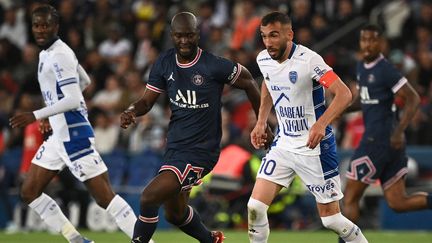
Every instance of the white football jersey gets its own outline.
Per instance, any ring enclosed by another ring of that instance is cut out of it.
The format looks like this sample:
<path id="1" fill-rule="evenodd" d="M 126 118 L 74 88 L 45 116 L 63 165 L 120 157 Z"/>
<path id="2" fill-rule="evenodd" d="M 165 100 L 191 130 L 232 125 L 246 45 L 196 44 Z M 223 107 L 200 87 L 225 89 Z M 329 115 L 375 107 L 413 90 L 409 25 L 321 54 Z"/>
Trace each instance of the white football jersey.
<path id="1" fill-rule="evenodd" d="M 47 49 L 41 51 L 39 55 L 38 78 L 39 83 L 43 98 L 46 106 L 52 106 L 64 97 L 60 87 L 67 85 L 75 85 L 79 86 L 78 61 L 74 53 L 62 40 L 58 39 Z M 80 108 L 48 117 L 53 131 L 53 137 L 63 141 L 69 141 L 82 138 L 94 137 L 93 130 L 87 118 L 87 110 L 85 102 L 81 92 L 78 97 L 80 101 Z"/>
<path id="2" fill-rule="evenodd" d="M 275 139 L 276 146 L 295 153 L 306 155 L 317 155 L 321 154 L 321 149 L 328 149 L 335 146 L 333 133 L 330 126 L 326 128 L 326 135 L 319 146 L 312 150 L 306 146 L 308 139 L 310 129 L 315 122 L 324 112 L 326 108 L 325 105 L 324 88 L 322 84 L 326 82 L 322 78 L 326 73 L 332 70 L 317 53 L 301 45 L 294 44 L 288 59 L 281 63 L 272 59 L 266 50 L 261 51 L 257 57 L 257 62 L 273 101 L 278 120 L 278 133 Z"/>

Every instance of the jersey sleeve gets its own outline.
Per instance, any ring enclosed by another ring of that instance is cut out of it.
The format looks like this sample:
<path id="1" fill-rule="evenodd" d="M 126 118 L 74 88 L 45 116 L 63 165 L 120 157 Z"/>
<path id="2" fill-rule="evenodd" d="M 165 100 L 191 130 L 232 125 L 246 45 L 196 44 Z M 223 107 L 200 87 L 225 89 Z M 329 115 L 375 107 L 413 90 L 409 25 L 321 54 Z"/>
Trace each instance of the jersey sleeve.
<path id="1" fill-rule="evenodd" d="M 337 75 L 330 66 L 326 64 L 322 57 L 317 54 L 311 58 L 310 63 L 310 71 L 311 77 L 314 81 L 318 82 L 326 88 L 328 88 L 332 83 L 338 79 Z"/>
<path id="2" fill-rule="evenodd" d="M 406 83 L 409 81 L 393 66 L 389 63 L 387 63 L 387 65 L 384 71 L 386 85 L 390 88 L 391 88 L 392 92 L 395 93 Z"/>
<path id="3" fill-rule="evenodd" d="M 148 89 L 158 93 L 163 93 L 166 89 L 166 81 L 164 76 L 163 75 L 163 66 L 162 57 L 159 57 L 151 69 L 146 87 Z"/>
<path id="4" fill-rule="evenodd" d="M 57 84 L 61 88 L 66 85 L 70 85 L 73 84 L 78 85 L 78 62 L 75 56 L 67 53 L 58 53 L 52 56 L 52 64 L 51 68 L 55 75 Z"/>
<path id="5" fill-rule="evenodd" d="M 215 57 L 213 61 L 211 62 L 209 66 L 212 74 L 218 82 L 219 82 L 232 85 L 236 82 L 241 72 L 241 65 L 224 58 L 220 57 Z"/>

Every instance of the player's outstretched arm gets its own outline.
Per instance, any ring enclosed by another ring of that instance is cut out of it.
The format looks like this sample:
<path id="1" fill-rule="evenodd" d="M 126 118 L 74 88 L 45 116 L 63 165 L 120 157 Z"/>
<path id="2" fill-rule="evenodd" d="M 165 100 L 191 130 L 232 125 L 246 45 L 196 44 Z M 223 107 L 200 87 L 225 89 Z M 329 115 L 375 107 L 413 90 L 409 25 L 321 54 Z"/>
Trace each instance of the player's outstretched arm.
<path id="1" fill-rule="evenodd" d="M 399 149 L 403 146 L 404 142 L 404 132 L 407 127 L 415 115 L 419 106 L 420 102 L 420 97 L 414 89 L 409 83 L 404 84 L 396 93 L 396 97 L 402 98 L 404 104 L 402 116 L 401 117 L 399 123 L 395 128 L 390 139 L 391 145 L 394 149 Z"/>
<path id="2" fill-rule="evenodd" d="M 151 90 L 146 88 L 142 97 L 137 101 L 130 105 L 128 109 L 127 109 L 121 114 L 120 121 L 120 126 L 125 129 L 128 128 L 130 124 L 134 124 L 137 116 L 141 116 L 145 114 L 150 111 L 159 96 L 159 93 L 152 91 Z"/>
<path id="3" fill-rule="evenodd" d="M 55 103 L 51 106 L 48 106 L 33 112 L 25 112 L 17 114 L 10 119 L 10 124 L 13 128 L 24 127 L 30 124 L 36 120 L 47 118 L 54 115 L 79 108 L 80 104 L 80 98 L 81 92 L 78 85 L 76 81 L 69 84 L 65 85 L 60 88 L 63 94 L 64 94 L 64 98 Z"/>
<path id="4" fill-rule="evenodd" d="M 311 127 L 308 141 L 306 145 L 312 149 L 316 147 L 320 142 L 325 135 L 325 128 L 336 118 L 344 111 L 352 101 L 352 94 L 348 87 L 347 87 L 338 76 L 337 79 L 332 82 L 328 89 L 334 96 L 333 100 L 327 109 L 314 125 Z"/>

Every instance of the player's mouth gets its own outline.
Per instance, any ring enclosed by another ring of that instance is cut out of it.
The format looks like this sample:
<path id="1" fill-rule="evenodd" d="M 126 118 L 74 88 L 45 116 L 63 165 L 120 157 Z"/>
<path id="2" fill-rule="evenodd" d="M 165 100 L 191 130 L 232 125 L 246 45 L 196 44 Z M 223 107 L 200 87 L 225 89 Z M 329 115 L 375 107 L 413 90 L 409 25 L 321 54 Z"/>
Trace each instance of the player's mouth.
<path id="1" fill-rule="evenodd" d="M 363 50 L 363 56 L 367 57 L 371 55 L 371 51 L 367 50 Z"/>
<path id="2" fill-rule="evenodd" d="M 189 46 L 179 46 L 179 50 L 183 52 L 187 52 L 191 50 L 191 47 Z"/>
<path id="3" fill-rule="evenodd" d="M 36 42 L 40 43 L 44 43 L 47 39 L 46 37 L 40 36 L 36 36 L 35 38 Z"/>
<path id="4" fill-rule="evenodd" d="M 268 49 L 268 52 L 270 56 L 276 56 L 278 54 L 278 50 L 274 49 Z"/>

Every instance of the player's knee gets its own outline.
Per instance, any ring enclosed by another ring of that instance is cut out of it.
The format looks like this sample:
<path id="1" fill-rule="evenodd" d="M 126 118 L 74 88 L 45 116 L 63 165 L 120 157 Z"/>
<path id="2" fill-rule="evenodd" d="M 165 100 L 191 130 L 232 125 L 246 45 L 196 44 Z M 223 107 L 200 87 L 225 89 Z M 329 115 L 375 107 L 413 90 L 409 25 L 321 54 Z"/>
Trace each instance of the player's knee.
<path id="1" fill-rule="evenodd" d="M 25 186 L 24 184 L 21 188 L 20 193 L 21 200 L 27 204 L 29 204 L 41 195 L 41 192 L 40 192 L 36 190 L 30 186 Z"/>
<path id="2" fill-rule="evenodd" d="M 406 205 L 403 199 L 401 198 L 402 199 L 392 200 L 387 200 L 387 202 L 390 208 L 394 211 L 398 213 L 405 212 L 406 210 Z"/>
<path id="3" fill-rule="evenodd" d="M 268 206 L 260 201 L 256 200 L 257 199 L 250 198 L 247 205 L 249 217 L 250 221 L 251 220 L 265 216 L 266 216 L 267 212 Z"/>
<path id="4" fill-rule="evenodd" d="M 140 205 L 143 206 L 143 205 L 150 206 L 160 206 L 157 203 L 157 194 L 155 193 L 142 193 L 140 199 Z"/>

